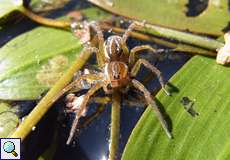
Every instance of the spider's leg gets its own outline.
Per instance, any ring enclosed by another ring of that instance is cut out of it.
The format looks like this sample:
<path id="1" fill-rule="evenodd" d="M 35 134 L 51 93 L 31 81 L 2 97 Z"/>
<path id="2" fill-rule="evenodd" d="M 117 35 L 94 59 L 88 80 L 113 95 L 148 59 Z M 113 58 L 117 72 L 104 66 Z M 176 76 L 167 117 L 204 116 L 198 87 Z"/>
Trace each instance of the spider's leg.
<path id="1" fill-rule="evenodd" d="M 96 111 L 87 117 L 86 118 L 83 123 L 80 127 L 80 128 L 84 128 L 89 125 L 89 124 L 93 122 L 93 120 L 97 118 L 104 112 L 105 108 L 105 104 L 101 105 L 97 106 L 97 107 Z"/>
<path id="2" fill-rule="evenodd" d="M 75 131 L 76 130 L 79 119 L 82 115 L 86 109 L 87 108 L 87 104 L 90 98 L 95 92 L 101 88 L 102 88 L 103 84 L 104 83 L 98 83 L 91 87 L 88 92 L 85 95 L 82 103 L 80 104 L 78 112 L 77 111 L 76 116 L 73 122 L 72 127 L 70 131 L 70 133 L 68 139 L 66 143 L 67 145 L 71 143 L 69 142 L 71 142 L 74 135 Z"/>
<path id="3" fill-rule="evenodd" d="M 134 65 L 132 64 L 134 64 L 136 60 L 135 61 L 135 56 L 137 53 L 141 53 L 139 52 L 143 50 L 148 50 L 152 52 L 149 52 L 155 55 L 158 60 L 160 55 L 158 53 L 157 55 L 156 49 L 155 49 L 149 45 L 139 45 L 141 46 L 137 46 L 131 49 L 129 57 L 129 65 L 132 66 Z"/>
<path id="4" fill-rule="evenodd" d="M 98 80 L 100 77 L 100 79 L 102 78 L 97 75 L 91 74 L 85 74 L 87 75 L 83 75 L 81 76 L 77 79 L 68 85 L 63 89 L 61 90 L 57 96 L 53 98 L 52 102 L 54 102 L 58 99 L 64 94 L 70 90 L 77 85 L 79 85 L 77 84 L 83 80 Z M 85 46 L 83 49 L 81 54 L 79 55 L 83 54 L 94 53 L 98 54 L 98 49 L 94 47 L 89 46 Z M 82 63 L 83 62 L 86 60 L 82 59 Z"/>
<path id="5" fill-rule="evenodd" d="M 126 42 L 130 35 L 132 31 L 139 28 L 143 28 L 144 26 L 144 22 L 145 24 L 144 20 L 143 23 L 140 23 L 134 22 L 131 24 L 130 24 L 128 28 L 125 32 L 122 37 L 122 48 L 124 52 L 124 53 L 128 58 L 129 56 L 129 50 L 126 44 Z"/>
<path id="6" fill-rule="evenodd" d="M 104 65 L 105 61 L 104 46 L 104 38 L 102 30 L 97 22 L 93 21 L 94 22 L 89 23 L 89 25 L 96 33 L 98 38 L 99 50 L 99 54 L 98 52 L 97 57 L 98 64 L 101 68 Z"/>
<path id="7" fill-rule="evenodd" d="M 144 28 L 145 26 L 145 22 L 143 21 L 142 23 L 132 22 L 134 23 L 130 24 L 128 28 L 123 35 L 122 39 L 124 44 L 125 42 L 126 44 L 126 42 L 130 35 L 132 31 L 140 28 Z"/>
<path id="8" fill-rule="evenodd" d="M 166 133 L 169 138 L 172 138 L 172 136 L 169 130 L 169 129 L 168 125 L 161 112 L 160 111 L 159 107 L 158 106 L 154 100 L 153 99 L 150 92 L 146 89 L 144 85 L 138 81 L 134 79 L 132 81 L 133 86 L 142 92 L 143 92 L 145 98 L 148 104 L 152 106 L 162 126 Z"/>
<path id="9" fill-rule="evenodd" d="M 53 97 L 55 98 L 51 101 L 55 102 L 57 100 L 63 95 L 67 92 L 71 90 L 71 89 L 75 87 L 83 80 L 91 80 L 89 81 L 96 80 L 101 80 L 102 78 L 95 74 L 86 74 L 79 77 L 79 78 L 69 84 L 58 93 L 56 97 Z"/>
<path id="10" fill-rule="evenodd" d="M 161 86 L 164 92 L 169 96 L 170 96 L 170 93 L 166 90 L 165 85 L 161 72 L 155 67 L 146 60 L 144 59 L 139 59 L 134 65 L 131 71 L 131 76 L 134 77 L 136 76 L 141 66 L 142 63 L 146 68 L 147 68 L 151 70 L 152 72 L 156 74 L 159 80 Z"/>
<path id="11" fill-rule="evenodd" d="M 111 102 L 111 98 L 107 97 L 92 97 L 88 103 L 90 103 L 88 104 L 95 103 L 99 105 L 96 107 L 96 111 L 90 115 L 85 117 L 83 122 L 80 126 L 80 128 L 84 128 L 89 125 L 89 124 L 93 122 L 93 120 L 97 118 L 102 114 L 105 109 L 105 105 Z M 78 108 L 74 110 L 73 109 L 67 110 L 66 111 L 67 113 L 71 113 L 76 112 Z M 74 96 L 73 94 L 73 98 L 76 98 L 75 94 Z"/>

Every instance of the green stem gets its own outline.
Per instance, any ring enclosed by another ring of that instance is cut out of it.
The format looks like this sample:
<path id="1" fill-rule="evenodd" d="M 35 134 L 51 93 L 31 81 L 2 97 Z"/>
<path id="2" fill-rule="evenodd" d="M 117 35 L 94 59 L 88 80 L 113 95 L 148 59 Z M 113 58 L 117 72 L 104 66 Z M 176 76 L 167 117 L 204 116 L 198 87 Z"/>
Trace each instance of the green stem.
<path id="1" fill-rule="evenodd" d="M 148 28 L 144 30 L 151 34 L 158 36 L 167 38 L 180 41 L 181 42 L 186 43 L 191 45 L 181 44 L 178 44 L 170 42 L 154 37 L 135 32 L 131 32 L 131 36 L 142 40 L 145 40 L 153 42 L 173 48 L 177 51 L 195 53 L 193 54 L 198 54 L 211 56 L 215 56 L 216 54 L 210 51 L 203 49 L 201 49 L 204 48 L 211 50 L 215 50 L 219 48 L 223 47 L 224 44 L 220 42 L 213 39 L 192 34 L 179 31 L 148 24 L 146 24 L 146 28 Z M 52 27 L 54 27 L 66 29 L 70 27 L 71 23 L 68 21 L 63 21 L 46 18 L 38 15 L 34 13 L 28 9 L 24 7 L 20 9 L 22 13 L 32 20 L 40 24 Z M 111 28 L 116 32 L 124 32 L 125 30 L 123 29 L 103 24 L 101 27 L 103 29 L 111 29 Z M 196 45 L 194 46 L 190 46 L 192 45 Z M 203 48 L 199 48 L 197 47 L 201 47 Z"/>
<path id="2" fill-rule="evenodd" d="M 212 51 L 197 47 L 184 44 L 175 44 L 176 46 L 174 47 L 174 51 L 181 52 L 185 52 L 189 54 L 196 55 L 202 55 L 207 56 L 216 57 L 217 54 L 216 51 Z"/>
<path id="3" fill-rule="evenodd" d="M 89 58 L 91 55 L 91 53 L 87 52 L 82 52 L 76 60 L 68 70 L 55 84 L 30 113 L 26 118 L 19 126 L 15 131 L 10 137 L 15 138 L 21 138 L 22 140 L 30 133 L 32 129 L 39 121 L 45 114 L 55 101 L 54 99 L 58 94 L 72 79 L 72 78 L 77 71 L 82 67 Z"/>
<path id="4" fill-rule="evenodd" d="M 121 99 L 120 94 L 118 91 L 114 91 L 114 92 L 112 96 L 112 105 L 111 122 L 111 129 L 110 134 L 111 132 L 110 139 L 110 147 L 109 156 L 109 160 L 116 160 L 117 158 L 117 152 L 119 148 L 120 126 L 120 103 Z"/>
<path id="5" fill-rule="evenodd" d="M 142 31 L 145 31 L 153 35 L 162 37 L 170 39 L 189 44 L 204 48 L 211 50 L 215 50 L 219 48 L 223 47 L 224 44 L 223 43 L 211 38 L 201 36 L 175 30 L 161 27 L 153 25 L 147 24 L 146 25 L 146 29 L 142 29 Z M 137 23 L 139 23 L 138 21 Z"/>
<path id="6" fill-rule="evenodd" d="M 68 21 L 64 21 L 56 20 L 48 18 L 43 17 L 38 15 L 34 13 L 28 9 L 24 7 L 19 10 L 26 16 L 32 20 L 40 24 L 42 24 L 46 26 L 54 27 L 59 28 L 63 28 L 65 29 L 70 27 L 70 22 Z"/>

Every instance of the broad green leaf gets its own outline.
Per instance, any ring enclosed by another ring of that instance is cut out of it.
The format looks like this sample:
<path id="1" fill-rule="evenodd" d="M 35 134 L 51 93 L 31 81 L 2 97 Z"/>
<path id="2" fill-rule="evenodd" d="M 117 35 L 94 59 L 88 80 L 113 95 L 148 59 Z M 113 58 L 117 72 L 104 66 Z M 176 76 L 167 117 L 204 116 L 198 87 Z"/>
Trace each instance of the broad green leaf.
<path id="1" fill-rule="evenodd" d="M 29 4 L 31 9 L 36 12 L 42 12 L 54 10 L 65 6 L 70 0 L 31 0 L 30 4 Z"/>
<path id="2" fill-rule="evenodd" d="M 178 89 L 178 92 L 173 92 L 171 97 L 167 96 L 161 91 L 157 96 L 157 98 L 164 107 L 172 122 L 172 132 L 175 139 L 168 139 L 160 125 L 151 107 L 148 107 L 133 131 L 123 154 L 123 160 L 187 160 L 226 160 L 230 159 L 230 139 L 229 135 L 230 131 L 230 99 L 229 97 L 230 81 L 229 77 L 230 71 L 228 67 L 221 66 L 216 64 L 214 59 L 206 58 L 208 57 L 195 56 L 178 72 L 173 77 L 170 81 L 171 84 Z M 193 103 L 193 109 L 200 114 L 199 116 L 193 117 L 185 110 L 181 102 L 183 97 L 188 97 Z"/>
<path id="3" fill-rule="evenodd" d="M 22 100 L 23 99 L 35 99 L 46 90 L 56 82 L 67 68 L 76 58 L 76 54 L 79 53 L 82 47 L 78 39 L 73 36 L 71 32 L 52 28 L 40 27 L 19 36 L 9 42 L 0 49 L 0 99 Z"/>
<path id="4" fill-rule="evenodd" d="M 0 19 L 6 16 L 12 12 L 20 9 L 21 7 L 22 9 L 23 1 L 24 0 L 0 0 Z"/>
<path id="5" fill-rule="evenodd" d="M 17 107 L 12 107 L 8 104 L 3 102 L 0 102 L 0 137 L 6 137 L 15 130 L 16 126 L 17 127 L 19 122 L 19 118 L 16 113 Z"/>
<path id="6" fill-rule="evenodd" d="M 90 8 L 86 8 L 79 11 L 81 12 L 84 16 L 86 16 L 88 21 L 98 21 L 112 18 L 113 15 L 108 13 L 108 12 L 105 11 L 96 7 L 88 7 Z"/>
<path id="7" fill-rule="evenodd" d="M 49 89 L 61 76 L 63 72 L 67 69 L 76 58 L 76 55 L 81 51 L 82 47 L 79 40 L 75 37 L 74 37 L 70 31 L 64 31 L 59 29 L 42 27 L 39 27 L 19 36 L 9 42 L 0 49 L 0 99 L 19 100 L 37 99 L 44 91 Z M 111 15 L 99 9 L 94 7 L 95 8 L 88 8 L 80 10 L 86 17 L 91 20 L 98 20 L 107 18 L 111 16 Z M 3 30 L 2 33 L 7 32 Z"/>
<path id="8" fill-rule="evenodd" d="M 228 0 L 209 0 L 208 8 L 198 16 L 194 17 L 187 17 L 185 11 L 186 13 L 186 5 L 188 4 L 188 0 L 128 0 L 87 0 L 107 10 L 116 14 L 131 18 L 132 19 L 136 19 L 141 21 L 145 20 L 149 23 L 178 29 L 189 30 L 195 32 L 205 33 L 210 34 L 221 34 L 223 29 L 227 26 L 230 19 L 230 14 L 228 10 Z"/>

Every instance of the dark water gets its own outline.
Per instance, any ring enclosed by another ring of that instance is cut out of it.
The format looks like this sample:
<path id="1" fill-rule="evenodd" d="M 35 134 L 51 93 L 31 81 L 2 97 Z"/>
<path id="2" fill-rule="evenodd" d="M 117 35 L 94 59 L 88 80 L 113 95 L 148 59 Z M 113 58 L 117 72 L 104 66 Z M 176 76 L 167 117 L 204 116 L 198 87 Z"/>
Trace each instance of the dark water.
<path id="1" fill-rule="evenodd" d="M 87 127 L 81 130 L 74 144 L 69 146 L 65 145 L 68 136 L 71 123 L 71 116 L 63 114 L 63 108 L 65 104 L 60 100 L 48 113 L 38 125 L 35 131 L 28 137 L 24 143 L 24 159 L 34 159 L 44 151 L 52 143 L 52 138 L 56 133 L 57 137 L 56 145 L 57 149 L 54 153 L 54 159 L 57 160 L 79 159 L 84 160 L 103 160 L 107 159 L 109 144 L 110 118 L 111 106 L 107 104 L 106 110 L 101 114 L 102 115 Z M 120 152 L 121 154 L 133 128 L 140 117 L 144 110 L 142 106 L 137 108 L 132 107 L 122 106 L 121 113 L 121 124 L 120 147 Z M 165 59 L 157 64 L 157 66 L 162 72 L 165 79 L 168 80 L 190 57 L 186 55 L 173 53 L 171 54 L 165 54 Z M 27 19 L 22 19 L 16 23 L 10 24 L 4 29 L 0 31 L 0 45 L 3 45 L 16 36 L 32 29 L 38 25 Z M 88 3 L 84 1 L 74 0 L 69 3 L 66 7 L 50 14 L 50 17 L 57 17 L 76 7 L 75 5 L 80 5 L 80 7 L 89 7 Z M 21 104 L 22 115 L 28 113 L 31 108 L 36 105 L 36 102 L 26 102 L 16 102 Z M 146 44 L 146 42 L 142 42 L 131 38 L 128 42 L 128 46 L 131 48 L 140 44 Z M 158 85 L 157 81 L 154 81 L 148 85 L 149 89 L 153 89 Z M 161 46 L 157 46 L 154 44 L 150 44 L 155 47 L 162 48 Z M 92 111 L 93 111 L 95 107 L 90 107 Z M 105 35 L 109 37 L 109 34 Z"/>

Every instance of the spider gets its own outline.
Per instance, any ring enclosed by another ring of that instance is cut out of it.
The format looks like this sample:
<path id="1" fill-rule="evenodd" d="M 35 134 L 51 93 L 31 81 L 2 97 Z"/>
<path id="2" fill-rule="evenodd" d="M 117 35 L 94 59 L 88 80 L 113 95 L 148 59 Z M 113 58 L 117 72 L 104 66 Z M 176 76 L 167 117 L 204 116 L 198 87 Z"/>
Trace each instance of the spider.
<path id="1" fill-rule="evenodd" d="M 142 64 L 143 65 L 152 72 L 156 74 L 162 88 L 167 95 L 170 95 L 168 91 L 165 88 L 165 84 L 162 76 L 160 71 L 154 66 L 144 59 L 136 59 L 136 54 L 143 50 L 150 50 L 155 56 L 159 57 L 155 49 L 148 45 L 143 45 L 137 46 L 129 50 L 126 44 L 126 42 L 132 31 L 133 30 L 139 27 L 144 27 L 144 23 L 140 23 L 133 22 L 128 28 L 122 36 L 115 35 L 109 36 L 105 41 L 104 38 L 103 33 L 99 26 L 96 22 L 92 22 L 87 25 L 92 28 L 95 32 L 98 37 L 98 48 L 90 46 L 85 46 L 82 52 L 91 52 L 96 53 L 97 62 L 100 70 L 98 73 L 87 73 L 83 74 L 63 89 L 60 94 L 62 95 L 73 88 L 81 84 L 81 82 L 86 81 L 91 85 L 87 93 L 80 98 L 79 101 L 73 110 L 76 114 L 75 118 L 73 122 L 67 142 L 68 145 L 72 140 L 79 121 L 80 117 L 84 116 L 85 112 L 87 109 L 87 104 L 96 91 L 103 89 L 106 94 L 112 94 L 116 91 L 119 91 L 121 93 L 125 93 L 131 86 L 142 92 L 147 103 L 152 106 L 164 130 L 169 138 L 173 138 L 168 128 L 167 122 L 165 120 L 159 108 L 149 92 L 142 83 L 135 79 L 136 76 Z M 67 104 L 70 106 L 72 104 Z"/>

